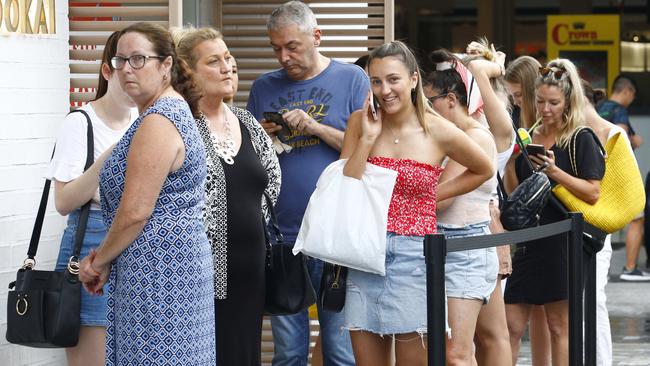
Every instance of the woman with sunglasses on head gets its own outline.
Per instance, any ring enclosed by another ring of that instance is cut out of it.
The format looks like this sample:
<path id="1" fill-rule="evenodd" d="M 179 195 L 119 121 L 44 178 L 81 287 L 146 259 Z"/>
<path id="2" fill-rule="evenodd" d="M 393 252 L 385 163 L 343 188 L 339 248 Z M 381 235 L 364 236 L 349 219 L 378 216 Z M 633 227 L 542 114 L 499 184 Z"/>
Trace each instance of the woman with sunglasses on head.
<path id="1" fill-rule="evenodd" d="M 202 217 L 206 171 L 206 157 L 204 145 L 194 120 L 198 113 L 199 92 L 185 63 L 177 57 L 171 34 L 161 26 L 149 23 L 136 23 L 122 30 L 112 62 L 122 87 L 137 105 L 140 115 L 117 144 L 100 172 L 100 191 L 104 220 L 110 228 L 102 244 L 81 261 L 80 277 L 89 293 L 102 293 L 104 285 L 109 281 L 106 353 L 106 365 L 215 365 L 214 297 L 212 256 Z"/>
<path id="2" fill-rule="evenodd" d="M 496 286 L 498 270 L 498 259 L 495 247 L 447 253 L 445 264 L 445 283 L 448 305 L 448 319 L 452 334 L 447 344 L 446 360 L 448 365 L 471 365 L 475 362 L 473 352 L 473 341 L 478 318 L 483 305 L 487 303 Z M 468 93 L 464 82 L 457 68 L 460 61 L 446 50 L 436 50 L 430 56 L 437 69 L 428 75 L 431 94 L 429 98 L 434 110 L 454 124 L 482 148 L 491 161 L 493 166 L 497 166 L 497 150 L 494 137 L 490 130 L 469 115 L 468 106 Z M 448 200 L 438 202 L 438 213 L 437 218 L 438 232 L 443 233 L 448 239 L 453 238 L 490 234 L 490 202 L 497 183 L 496 174 L 473 191 Z M 446 181 L 464 172 L 467 168 L 450 159 L 446 164 L 441 183 Z M 505 327 L 505 317 L 503 321 Z"/>
<path id="3" fill-rule="evenodd" d="M 539 121 L 531 133 L 532 143 L 544 146 L 545 154 L 529 155 L 533 167 L 547 175 L 552 185 L 560 184 L 583 201 L 593 204 L 598 200 L 600 193 L 600 184 L 605 168 L 604 159 L 595 139 L 588 133 L 578 134 L 576 141 L 576 162 L 579 169 L 576 176 L 572 169 L 569 158 L 568 144 L 576 128 L 585 125 L 585 99 L 579 76 L 573 63 L 565 59 L 556 59 L 541 69 L 535 83 L 535 103 Z M 568 257 L 565 234 L 518 244 L 513 260 L 513 273 L 507 282 L 504 296 L 508 315 L 511 338 L 515 340 L 513 354 L 517 350 L 533 305 L 543 305 L 551 338 L 552 365 L 568 365 L 568 306 L 567 261 Z M 506 179 L 506 190 L 510 192 L 521 182 L 533 173 L 522 155 L 508 165 L 508 169 L 514 170 L 515 179 Z M 540 225 L 548 224 L 564 219 L 564 213 L 550 201 L 541 213 Z"/>
<path id="4" fill-rule="evenodd" d="M 262 321 L 265 297 L 265 255 L 264 222 L 266 203 L 263 196 L 265 191 L 274 202 L 279 194 L 281 176 L 279 163 L 270 138 L 251 113 L 244 109 L 227 105 L 225 99 L 233 97 L 235 85 L 233 78 L 233 59 L 220 32 L 212 28 L 205 27 L 200 29 L 190 28 L 174 30 L 177 51 L 180 58 L 186 61 L 193 72 L 202 94 L 198 102 L 199 117 L 195 119 L 207 153 L 208 175 L 205 188 L 206 206 L 204 212 L 207 234 L 213 249 L 215 277 L 215 308 L 217 365 L 231 365 L 250 366 L 259 365 L 261 361 L 261 343 Z"/>
<path id="5" fill-rule="evenodd" d="M 88 201 L 92 201 L 84 238 L 81 248 L 80 257 L 88 256 L 90 250 L 99 246 L 106 233 L 99 205 L 98 176 L 102 165 L 111 152 L 113 146 L 122 136 L 137 116 L 133 101 L 121 88 L 117 74 L 110 61 L 115 54 L 119 32 L 115 32 L 109 36 L 104 48 L 95 99 L 79 109 L 87 114 L 92 126 L 93 136 L 93 165 L 84 172 L 87 151 L 86 146 L 87 142 L 86 135 L 88 127 L 85 115 L 81 113 L 71 113 L 65 119 L 57 137 L 55 152 L 48 169 L 47 178 L 55 181 L 55 203 L 57 211 L 62 215 L 68 215 L 68 224 L 63 235 L 55 270 L 62 271 L 67 267 L 68 260 L 72 256 L 75 236 L 82 206 Z M 105 357 L 106 296 L 93 296 L 82 290 L 81 297 L 80 329 L 78 345 L 66 349 L 68 365 L 104 365 Z"/>
<path id="6" fill-rule="evenodd" d="M 377 119 L 373 118 L 369 97 L 362 110 L 352 113 L 345 134 L 341 158 L 348 159 L 342 174 L 360 180 L 368 163 L 395 170 L 398 174 L 388 213 L 386 260 L 386 276 L 349 269 L 345 310 L 345 327 L 350 330 L 356 365 L 388 365 L 391 360 L 391 344 L 395 337 L 395 363 L 407 365 L 426 365 L 426 342 L 423 338 L 427 332 L 425 265 L 423 251 L 424 235 L 436 233 L 436 202 L 472 191 L 494 175 L 493 163 L 481 148 L 456 126 L 433 111 L 424 95 L 418 65 L 414 55 L 403 42 L 392 41 L 374 49 L 369 56 L 368 69 L 374 99 L 378 102 Z M 438 186 L 438 179 L 443 170 L 440 165 L 447 155 L 467 169 L 462 173 Z"/>

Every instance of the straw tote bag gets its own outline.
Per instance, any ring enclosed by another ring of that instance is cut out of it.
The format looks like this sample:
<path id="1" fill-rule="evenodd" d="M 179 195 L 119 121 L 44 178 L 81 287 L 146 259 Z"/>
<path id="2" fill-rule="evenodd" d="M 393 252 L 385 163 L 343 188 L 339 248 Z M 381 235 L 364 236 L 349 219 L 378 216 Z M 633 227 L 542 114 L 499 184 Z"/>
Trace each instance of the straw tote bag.
<path id="1" fill-rule="evenodd" d="M 604 149 L 594 132 L 590 128 L 584 127 L 575 131 L 570 141 L 569 150 L 570 160 L 573 172 L 576 176 L 579 168 L 576 162 L 576 144 L 577 136 L 583 132 L 592 134 L 602 150 L 605 154 L 605 173 L 600 185 L 600 196 L 597 202 L 592 205 L 582 201 L 561 185 L 557 185 L 553 190 L 554 195 L 563 203 L 568 210 L 582 212 L 586 222 L 608 233 L 612 233 L 621 229 L 643 211 L 645 203 L 645 193 L 642 178 L 635 157 L 627 145 L 624 137 L 619 133 L 608 140 Z"/>

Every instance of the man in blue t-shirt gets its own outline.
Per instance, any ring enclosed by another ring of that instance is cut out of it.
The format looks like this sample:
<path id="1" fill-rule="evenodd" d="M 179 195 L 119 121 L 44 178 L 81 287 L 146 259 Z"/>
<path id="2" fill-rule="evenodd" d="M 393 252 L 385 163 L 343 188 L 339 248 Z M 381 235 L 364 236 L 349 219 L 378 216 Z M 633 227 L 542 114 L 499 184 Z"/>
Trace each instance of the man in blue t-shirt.
<path id="1" fill-rule="evenodd" d="M 627 76 L 619 75 L 615 80 L 613 84 L 612 93 L 611 97 L 607 100 L 598 104 L 597 108 L 600 116 L 617 125 L 624 129 L 628 134 L 633 149 L 638 148 L 643 142 L 642 137 L 635 133 L 630 123 L 627 108 L 633 101 L 635 97 L 636 89 L 634 81 Z M 626 265 L 623 267 L 620 279 L 624 281 L 650 281 L 650 274 L 637 269 L 637 262 L 641 244 L 643 237 L 644 217 L 643 212 L 631 222 L 627 227 L 626 240 Z"/>
<path id="2" fill-rule="evenodd" d="M 361 109 L 370 89 L 368 78 L 361 68 L 330 59 L 322 55 L 317 48 L 321 41 L 321 31 L 318 27 L 315 16 L 308 6 L 298 1 L 291 1 L 275 9 L 268 20 L 267 27 L 271 45 L 282 69 L 261 75 L 252 85 L 247 108 L 260 122 L 271 137 L 280 137 L 281 142 L 275 140 L 282 172 L 282 185 L 276 208 L 281 231 L 288 242 L 295 242 L 308 201 L 324 168 L 338 159 L 348 118 L 353 111 Z M 275 352 L 272 365 L 307 365 L 309 348 L 309 323 L 307 311 L 299 314 L 287 316 L 276 316 L 271 318 Z M 319 315 L 324 365 L 355 365 L 348 332 L 342 332 L 343 314 L 319 309 Z M 312 283 L 318 293 L 323 265 L 322 261 L 310 258 L 308 262 Z M 264 119 L 264 112 L 279 112 L 291 131 L 287 133 L 280 125 Z"/>
<path id="3" fill-rule="evenodd" d="M 641 145 L 643 141 L 641 136 L 637 135 L 630 122 L 627 108 L 635 99 L 636 90 L 635 83 L 628 76 L 619 75 L 615 80 L 613 84 L 611 98 L 598 104 L 597 109 L 600 116 L 624 129 L 628 134 L 633 150 Z"/>

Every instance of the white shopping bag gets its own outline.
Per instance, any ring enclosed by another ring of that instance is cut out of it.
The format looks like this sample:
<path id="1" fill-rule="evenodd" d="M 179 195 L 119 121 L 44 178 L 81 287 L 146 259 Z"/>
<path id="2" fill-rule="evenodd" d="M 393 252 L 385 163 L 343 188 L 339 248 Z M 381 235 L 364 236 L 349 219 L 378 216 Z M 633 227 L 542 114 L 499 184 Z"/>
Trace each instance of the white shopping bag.
<path id="1" fill-rule="evenodd" d="M 342 175 L 346 160 L 339 160 L 329 165 L 323 172 L 318 180 L 316 189 L 310 198 L 293 251 L 294 255 L 299 252 L 332 263 L 363 271 L 385 275 L 385 259 L 388 210 L 397 175 L 396 171 L 367 163 L 361 180 Z"/>

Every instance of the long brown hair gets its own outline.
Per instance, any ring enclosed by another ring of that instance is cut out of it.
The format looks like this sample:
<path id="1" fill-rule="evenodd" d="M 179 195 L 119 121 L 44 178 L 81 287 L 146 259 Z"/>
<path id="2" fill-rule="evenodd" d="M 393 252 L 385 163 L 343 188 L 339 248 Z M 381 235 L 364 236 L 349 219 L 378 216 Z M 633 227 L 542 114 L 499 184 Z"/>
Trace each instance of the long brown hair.
<path id="1" fill-rule="evenodd" d="M 112 73 L 114 69 L 111 62 L 112 57 L 114 57 L 116 53 L 117 47 L 117 43 L 121 33 L 118 30 L 109 36 L 106 42 L 102 55 L 98 79 L 98 84 L 94 101 L 102 97 L 107 93 L 108 87 L 108 80 L 104 78 L 101 70 L 104 64 L 108 65 Z"/>
<path id="2" fill-rule="evenodd" d="M 424 93 L 422 85 L 422 79 L 417 59 L 407 45 L 400 41 L 394 41 L 384 44 L 372 50 L 369 56 L 367 65 L 369 70 L 371 64 L 374 59 L 379 59 L 391 56 L 395 57 L 401 61 L 406 67 L 410 75 L 417 74 L 417 83 L 413 91 L 415 98 L 414 104 L 418 120 L 426 133 L 430 132 L 426 119 L 427 114 L 438 116 L 431 106 Z"/>
<path id="3" fill-rule="evenodd" d="M 201 96 L 201 91 L 194 81 L 189 67 L 186 62 L 177 56 L 176 49 L 170 32 L 161 26 L 153 23 L 141 22 L 132 25 L 122 30 L 120 37 L 125 34 L 133 32 L 141 34 L 149 40 L 153 44 L 154 52 L 160 56 L 172 57 L 171 78 L 170 85 L 180 94 L 184 97 L 190 107 L 191 111 L 195 118 L 199 116 L 198 103 Z"/>
<path id="4" fill-rule="evenodd" d="M 537 60 L 529 56 L 521 56 L 511 62 L 506 69 L 505 80 L 510 83 L 520 85 L 522 96 L 521 114 L 520 116 L 521 126 L 525 128 L 529 128 L 535 123 L 536 119 L 535 94 L 535 81 L 539 73 L 539 69 L 541 65 Z"/>

